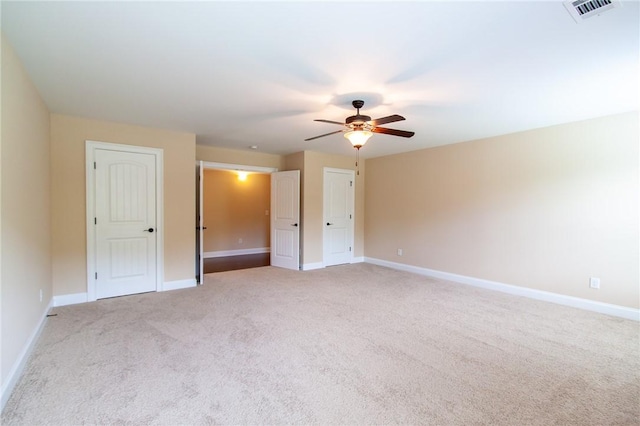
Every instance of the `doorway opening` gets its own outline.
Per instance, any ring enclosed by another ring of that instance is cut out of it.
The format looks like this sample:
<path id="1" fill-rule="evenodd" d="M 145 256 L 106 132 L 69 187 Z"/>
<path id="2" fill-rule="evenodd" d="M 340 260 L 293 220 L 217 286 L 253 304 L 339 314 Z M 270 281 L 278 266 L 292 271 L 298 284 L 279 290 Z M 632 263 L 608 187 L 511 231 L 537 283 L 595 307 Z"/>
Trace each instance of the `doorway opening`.
<path id="1" fill-rule="evenodd" d="M 199 203 L 198 208 L 198 276 L 202 274 L 257 267 L 270 265 L 270 174 L 278 170 L 272 168 L 216 163 L 201 162 L 199 174 L 200 178 L 198 199 Z"/>

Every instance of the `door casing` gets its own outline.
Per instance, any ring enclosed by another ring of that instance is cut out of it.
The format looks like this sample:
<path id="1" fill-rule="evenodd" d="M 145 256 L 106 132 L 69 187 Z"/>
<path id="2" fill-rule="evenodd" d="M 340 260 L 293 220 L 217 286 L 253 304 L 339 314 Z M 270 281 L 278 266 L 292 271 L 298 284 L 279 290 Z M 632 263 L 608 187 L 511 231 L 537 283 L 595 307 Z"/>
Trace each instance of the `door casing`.
<path id="1" fill-rule="evenodd" d="M 162 149 L 87 140 L 85 144 L 86 174 L 86 224 L 87 246 L 87 301 L 96 301 L 96 257 L 97 253 L 96 246 L 96 229 L 94 221 L 96 215 L 95 176 L 94 162 L 96 150 L 107 150 L 123 152 L 151 154 L 155 156 L 156 176 L 156 227 L 157 231 L 156 238 L 156 291 L 162 291 L 164 279 L 164 250 L 163 195 L 163 153 Z"/>

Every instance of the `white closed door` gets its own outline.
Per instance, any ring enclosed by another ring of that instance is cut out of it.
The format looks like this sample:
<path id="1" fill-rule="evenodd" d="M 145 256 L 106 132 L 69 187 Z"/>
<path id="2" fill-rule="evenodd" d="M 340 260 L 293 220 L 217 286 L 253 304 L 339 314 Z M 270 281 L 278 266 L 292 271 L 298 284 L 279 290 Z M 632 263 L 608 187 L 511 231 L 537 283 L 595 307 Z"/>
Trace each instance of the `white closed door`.
<path id="1" fill-rule="evenodd" d="M 324 169 L 323 204 L 323 225 L 324 229 L 323 236 L 323 265 L 328 266 L 349 263 L 353 260 L 354 219 L 354 172 L 349 170 Z"/>
<path id="2" fill-rule="evenodd" d="M 300 196 L 300 170 L 271 173 L 271 265 L 294 270 L 299 270 L 300 221 L 300 210 L 299 206 Z"/>
<path id="3" fill-rule="evenodd" d="M 96 299 L 154 291 L 157 291 L 156 252 L 157 248 L 156 243 L 158 232 L 156 228 L 156 160 L 154 155 L 149 154 L 96 149 L 95 154 L 95 190 L 96 262 Z"/>

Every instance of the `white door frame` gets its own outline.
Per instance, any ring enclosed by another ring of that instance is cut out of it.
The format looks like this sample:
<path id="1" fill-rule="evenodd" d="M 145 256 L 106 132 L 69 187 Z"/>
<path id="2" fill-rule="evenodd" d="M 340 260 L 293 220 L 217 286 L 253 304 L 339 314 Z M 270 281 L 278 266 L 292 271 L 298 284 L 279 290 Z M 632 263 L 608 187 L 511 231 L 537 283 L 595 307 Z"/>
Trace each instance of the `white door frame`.
<path id="1" fill-rule="evenodd" d="M 163 291 L 164 277 L 163 273 L 164 267 L 163 236 L 164 232 L 163 219 L 163 149 L 85 140 L 86 172 L 86 224 L 87 246 L 87 301 L 96 301 L 96 244 L 96 229 L 94 221 L 96 216 L 95 177 L 94 163 L 96 149 L 124 152 L 149 154 L 155 156 L 156 170 L 156 227 L 158 231 L 156 235 L 156 291 Z"/>
<path id="2" fill-rule="evenodd" d="M 354 263 L 355 253 L 355 202 L 356 186 L 355 171 L 350 169 L 342 169 L 326 167 L 323 167 L 323 192 L 322 196 L 323 202 L 323 235 L 322 239 L 323 243 L 323 267 L 327 267 L 325 256 L 325 247 L 327 227 L 325 225 L 324 227 L 326 206 L 324 205 L 325 195 L 324 190 L 325 192 L 324 184 L 327 172 L 339 173 L 342 174 L 349 175 L 352 182 L 350 202 L 349 208 L 353 217 L 350 223 L 349 235 L 351 247 L 351 250 L 349 258 L 349 263 Z"/>
<path id="3" fill-rule="evenodd" d="M 244 171 L 251 172 L 270 173 L 279 171 L 278 168 L 257 166 L 243 165 L 225 163 L 201 161 L 197 161 L 196 164 L 202 164 L 205 169 L 215 169 L 231 171 Z"/>

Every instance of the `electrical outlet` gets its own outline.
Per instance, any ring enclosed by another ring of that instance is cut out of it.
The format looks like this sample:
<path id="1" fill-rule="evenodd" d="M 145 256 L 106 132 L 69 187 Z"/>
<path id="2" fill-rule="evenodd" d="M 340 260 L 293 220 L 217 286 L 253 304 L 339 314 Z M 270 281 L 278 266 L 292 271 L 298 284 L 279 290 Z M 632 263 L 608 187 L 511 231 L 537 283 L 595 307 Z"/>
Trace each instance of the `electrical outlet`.
<path id="1" fill-rule="evenodd" d="M 243 243 L 243 239 L 241 238 L 239 238 L 238 241 L 239 244 L 242 244 Z"/>
<path id="2" fill-rule="evenodd" d="M 41 303 L 43 300 L 43 291 L 41 288 L 39 292 L 39 297 Z"/>
<path id="3" fill-rule="evenodd" d="M 269 210 L 265 210 L 265 216 L 269 216 Z"/>
<path id="4" fill-rule="evenodd" d="M 590 277 L 590 288 L 597 289 L 601 288 L 600 287 L 600 279 L 596 277 Z"/>
<path id="5" fill-rule="evenodd" d="M 397 255 L 399 256 L 403 256 L 403 249 L 399 248 L 397 250 Z"/>

